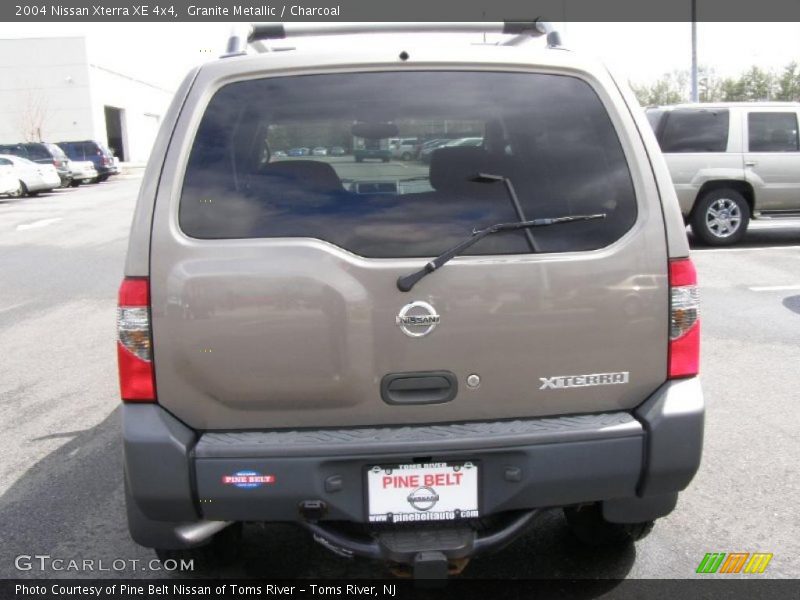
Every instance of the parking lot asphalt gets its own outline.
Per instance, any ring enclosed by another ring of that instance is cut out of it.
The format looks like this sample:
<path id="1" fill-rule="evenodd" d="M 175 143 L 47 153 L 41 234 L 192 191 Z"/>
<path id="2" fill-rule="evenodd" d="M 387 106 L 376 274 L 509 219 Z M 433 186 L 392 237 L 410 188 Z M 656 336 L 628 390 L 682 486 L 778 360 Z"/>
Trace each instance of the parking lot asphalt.
<path id="1" fill-rule="evenodd" d="M 153 555 L 128 539 L 124 514 L 118 424 L 115 342 L 115 294 L 121 277 L 128 230 L 139 179 L 122 176 L 105 183 L 14 200 L 0 198 L 0 433 L 3 442 L 0 472 L 0 577 L 164 577 L 164 572 L 146 568 Z M 471 562 L 464 577 L 623 578 L 690 578 L 706 552 L 770 552 L 775 555 L 763 577 L 796 577 L 800 570 L 800 521 L 797 516 L 800 479 L 797 475 L 800 367 L 800 221 L 755 224 L 743 244 L 731 249 L 693 249 L 702 289 L 702 376 L 707 402 L 706 437 L 702 467 L 673 514 L 658 522 L 651 536 L 634 546 L 612 551 L 584 548 L 572 538 L 559 511 L 544 512 L 530 532 L 500 553 Z M 338 558 L 313 542 L 306 533 L 290 525 L 247 526 L 241 561 L 230 567 L 196 565 L 194 575 L 282 577 L 382 577 L 387 574 L 382 564 Z M 38 554 L 67 560 L 127 561 L 121 570 L 90 570 L 16 569 L 16 556 Z"/>

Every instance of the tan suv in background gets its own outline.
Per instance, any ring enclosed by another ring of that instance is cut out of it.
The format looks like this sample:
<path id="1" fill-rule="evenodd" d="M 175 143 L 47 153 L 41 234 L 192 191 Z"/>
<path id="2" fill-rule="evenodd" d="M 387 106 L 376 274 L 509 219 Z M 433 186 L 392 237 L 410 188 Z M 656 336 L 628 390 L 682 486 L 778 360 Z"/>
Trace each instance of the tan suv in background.
<path id="1" fill-rule="evenodd" d="M 798 137 L 798 119 L 800 115 L 800 103 L 758 103 L 689 104 L 649 108 L 647 114 L 667 162 L 684 217 L 691 226 L 693 234 L 707 244 L 720 246 L 738 242 L 744 237 L 750 219 L 800 217 L 800 141 Z"/>

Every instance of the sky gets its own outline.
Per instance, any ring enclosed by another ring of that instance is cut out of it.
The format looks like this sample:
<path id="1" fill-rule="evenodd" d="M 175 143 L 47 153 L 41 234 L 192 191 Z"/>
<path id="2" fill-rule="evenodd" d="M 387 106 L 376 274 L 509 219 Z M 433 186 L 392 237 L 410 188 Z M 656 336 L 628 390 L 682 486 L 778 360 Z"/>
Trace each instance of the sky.
<path id="1" fill-rule="evenodd" d="M 102 49 L 101 65 L 171 90 L 175 89 L 186 72 L 194 65 L 215 58 L 222 53 L 233 23 L 0 23 L 0 38 L 65 36 L 86 35 L 92 47 Z M 651 83 L 667 72 L 689 68 L 691 63 L 691 25 L 687 23 L 570 23 L 556 23 L 565 46 L 580 52 L 597 56 L 628 75 L 629 80 L 638 84 Z M 709 66 L 720 76 L 735 75 L 754 65 L 777 70 L 793 60 L 800 62 L 800 23 L 698 23 L 698 61 L 701 66 Z M 290 43 L 295 46 L 331 47 L 330 39 L 303 38 Z M 459 36 L 466 42 L 481 42 L 481 35 Z M 353 44 L 352 39 L 340 38 L 336 44 Z"/>

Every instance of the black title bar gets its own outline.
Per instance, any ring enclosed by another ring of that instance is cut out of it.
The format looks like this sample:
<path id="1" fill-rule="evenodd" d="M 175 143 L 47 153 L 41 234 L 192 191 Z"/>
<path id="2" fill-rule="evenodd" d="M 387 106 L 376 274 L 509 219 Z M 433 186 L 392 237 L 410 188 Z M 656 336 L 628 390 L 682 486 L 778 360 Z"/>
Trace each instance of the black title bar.
<path id="1" fill-rule="evenodd" d="M 301 0 L 282 2 L 270 2 L 264 0 L 56 0 L 4 0 L 0 5 L 0 17 L 3 21 L 48 22 L 92 21 L 97 22 L 176 22 L 229 21 L 233 22 L 356 21 L 532 21 L 538 18 L 547 21 L 581 21 L 586 22 L 691 21 L 693 3 L 698 21 L 712 22 L 717 21 L 800 21 L 800 3 L 796 0 L 630 0 L 435 0 Z"/>

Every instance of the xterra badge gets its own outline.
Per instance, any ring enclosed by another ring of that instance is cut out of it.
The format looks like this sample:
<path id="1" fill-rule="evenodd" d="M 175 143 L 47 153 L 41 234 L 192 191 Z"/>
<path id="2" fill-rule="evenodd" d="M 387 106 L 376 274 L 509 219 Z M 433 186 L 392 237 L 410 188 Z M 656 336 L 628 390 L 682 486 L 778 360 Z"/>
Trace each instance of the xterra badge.
<path id="1" fill-rule="evenodd" d="M 428 334 L 436 327 L 440 320 L 440 316 L 436 312 L 432 305 L 426 302 L 420 301 L 416 301 L 404 306 L 400 311 L 396 318 L 396 323 L 400 328 L 403 333 L 410 337 L 422 337 Z"/>
<path id="2" fill-rule="evenodd" d="M 617 372 L 615 373 L 603 373 L 582 375 L 562 376 L 558 376 L 546 378 L 542 377 L 539 378 L 542 383 L 539 390 L 552 389 L 557 389 L 608 385 L 627 384 L 629 380 L 629 372 Z"/>

